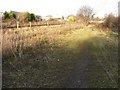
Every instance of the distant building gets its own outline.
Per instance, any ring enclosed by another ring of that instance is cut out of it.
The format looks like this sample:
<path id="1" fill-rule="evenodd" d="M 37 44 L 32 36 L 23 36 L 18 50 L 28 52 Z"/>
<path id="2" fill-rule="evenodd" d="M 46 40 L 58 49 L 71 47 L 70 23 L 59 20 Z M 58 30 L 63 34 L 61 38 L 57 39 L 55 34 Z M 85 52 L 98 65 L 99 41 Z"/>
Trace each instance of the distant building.
<path id="1" fill-rule="evenodd" d="M 53 18 L 53 16 L 51 15 L 46 15 L 48 16 L 43 16 L 42 19 L 43 20 L 47 21 L 48 20 L 51 18 Z"/>
<path id="2" fill-rule="evenodd" d="M 118 3 L 118 16 L 120 16 L 120 0 Z"/>

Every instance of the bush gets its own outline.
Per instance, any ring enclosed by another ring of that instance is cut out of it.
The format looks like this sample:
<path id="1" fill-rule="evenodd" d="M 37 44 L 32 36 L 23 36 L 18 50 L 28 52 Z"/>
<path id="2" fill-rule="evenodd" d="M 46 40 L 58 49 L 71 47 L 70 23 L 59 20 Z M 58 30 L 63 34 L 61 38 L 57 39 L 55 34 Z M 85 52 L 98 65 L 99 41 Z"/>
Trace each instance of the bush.
<path id="1" fill-rule="evenodd" d="M 75 20 L 76 19 L 72 16 L 69 16 L 68 19 L 69 21 L 74 22 Z"/>
<path id="2" fill-rule="evenodd" d="M 29 13 L 28 20 L 29 21 L 37 21 L 37 18 L 35 14 L 31 13 L 30 15 Z"/>
<path id="3" fill-rule="evenodd" d="M 28 22 L 31 21 L 29 22 L 37 21 L 37 18 L 35 14 L 27 12 L 22 12 L 19 14 L 19 18 L 18 16 L 17 20 L 22 23 L 27 22 Z"/>
<path id="4" fill-rule="evenodd" d="M 16 19 L 16 16 L 12 11 L 10 12 L 5 11 L 4 14 L 4 20 L 9 19 Z"/>
<path id="5" fill-rule="evenodd" d="M 104 20 L 103 26 L 109 28 L 117 28 L 118 26 L 118 17 L 116 17 L 111 14 L 110 14 L 106 17 L 105 18 L 105 22 Z"/>

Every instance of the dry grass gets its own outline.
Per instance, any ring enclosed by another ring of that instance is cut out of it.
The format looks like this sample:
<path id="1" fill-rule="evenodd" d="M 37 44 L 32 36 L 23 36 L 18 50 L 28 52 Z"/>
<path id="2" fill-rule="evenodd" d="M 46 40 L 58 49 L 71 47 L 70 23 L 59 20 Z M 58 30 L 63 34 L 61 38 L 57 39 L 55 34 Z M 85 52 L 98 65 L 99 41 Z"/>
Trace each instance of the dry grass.
<path id="1" fill-rule="evenodd" d="M 100 62 L 105 62 L 106 64 L 105 63 L 107 70 L 112 68 L 110 67 L 113 66 L 115 67 L 110 70 L 110 73 L 114 73 L 112 77 L 112 78 L 115 82 L 117 75 L 117 68 L 116 64 L 117 66 L 116 60 L 114 63 L 114 58 L 117 59 L 117 40 L 116 35 L 112 32 L 107 31 L 107 32 L 96 29 L 98 28 L 92 27 L 86 27 L 76 23 L 68 23 L 64 24 L 55 26 L 45 26 L 30 28 L 10 29 L 5 31 L 3 37 L 3 87 L 67 87 L 66 84 L 70 77 L 72 72 L 75 68 L 75 67 L 74 63 L 78 60 L 80 60 L 80 55 L 82 46 L 85 45 L 84 42 L 89 42 L 91 48 L 92 48 L 90 52 L 94 55 L 94 60 L 90 62 L 92 63 L 97 65 L 94 66 L 98 67 L 96 66 L 100 63 L 99 62 L 95 60 L 103 60 Z M 88 73 L 93 76 L 92 78 L 90 75 L 90 79 L 95 81 L 91 86 L 92 87 L 100 87 L 103 85 L 103 87 L 111 87 L 111 83 L 106 83 L 105 86 L 102 84 L 104 83 L 96 83 L 97 80 L 96 79 L 94 75 L 100 73 L 105 73 L 106 76 L 106 72 L 97 72 L 93 70 L 92 73 Z M 103 79 L 108 80 L 105 78 L 107 77 L 103 78 L 100 77 L 99 82 L 103 81 Z M 113 87 L 117 87 L 115 83 Z M 94 67 L 90 66 L 90 68 L 96 68 Z M 101 69 L 100 67 L 101 71 L 103 71 L 102 67 Z M 110 49 L 109 53 L 108 49 Z M 109 48 L 114 48 L 112 49 Z M 110 58 L 108 57 L 111 56 Z"/>

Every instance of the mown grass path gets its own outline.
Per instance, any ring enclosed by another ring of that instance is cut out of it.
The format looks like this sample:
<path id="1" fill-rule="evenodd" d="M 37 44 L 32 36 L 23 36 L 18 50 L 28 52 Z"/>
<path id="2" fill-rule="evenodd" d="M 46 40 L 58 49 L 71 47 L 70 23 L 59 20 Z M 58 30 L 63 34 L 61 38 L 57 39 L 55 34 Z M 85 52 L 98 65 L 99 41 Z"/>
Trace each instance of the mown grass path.
<path id="1" fill-rule="evenodd" d="M 117 41 L 109 41 L 112 40 L 116 40 L 115 37 L 111 36 L 110 39 L 107 40 L 104 36 L 104 38 L 99 36 L 95 36 L 83 42 L 82 46 L 83 46 L 79 55 L 80 55 L 80 59 L 74 64 L 76 64 L 72 75 L 71 76 L 70 81 L 68 85 L 68 87 L 73 88 L 116 88 L 118 87 L 117 76 L 118 75 L 117 70 L 118 70 L 117 63 L 118 58 L 117 57 Z"/>
<path id="2" fill-rule="evenodd" d="M 88 69 L 88 64 L 91 60 L 91 55 L 90 57 L 91 51 L 92 50 L 90 50 L 88 45 L 90 45 L 85 43 L 84 47 L 83 45 L 81 52 L 82 51 L 80 54 L 81 58 L 80 56 L 80 60 L 79 60 L 74 64 L 76 64 L 75 69 L 73 72 L 70 83 L 69 82 L 69 87 L 74 88 L 87 88 L 88 86 L 88 82 L 87 84 L 88 79 L 87 81 L 88 77 L 87 71 Z"/>

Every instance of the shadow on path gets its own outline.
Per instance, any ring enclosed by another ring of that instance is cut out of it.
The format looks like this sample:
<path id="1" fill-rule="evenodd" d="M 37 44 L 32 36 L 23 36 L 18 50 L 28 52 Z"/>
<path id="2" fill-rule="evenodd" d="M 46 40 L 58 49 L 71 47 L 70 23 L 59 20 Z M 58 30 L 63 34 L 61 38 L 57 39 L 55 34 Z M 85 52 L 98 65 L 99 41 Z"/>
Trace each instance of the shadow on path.
<path id="1" fill-rule="evenodd" d="M 80 60 L 79 60 L 74 64 L 76 64 L 75 69 L 73 72 L 72 77 L 71 75 L 72 79 L 71 77 L 68 87 L 73 88 L 87 88 L 88 86 L 87 81 L 88 77 L 87 79 L 87 73 L 88 67 L 87 67 L 89 62 L 91 61 L 91 52 L 90 54 L 91 51 L 89 47 L 91 47 L 89 45 L 91 44 L 89 42 L 85 42 L 83 45 L 80 55 Z"/>

